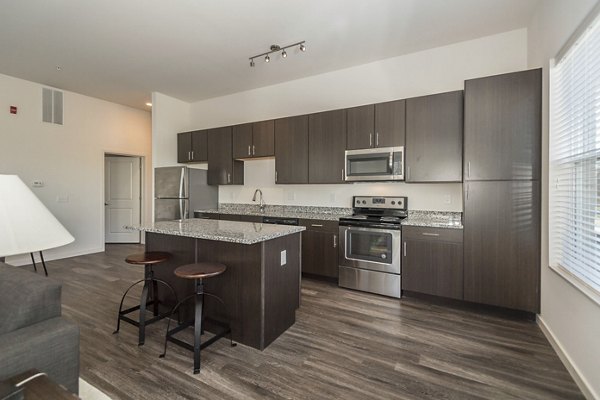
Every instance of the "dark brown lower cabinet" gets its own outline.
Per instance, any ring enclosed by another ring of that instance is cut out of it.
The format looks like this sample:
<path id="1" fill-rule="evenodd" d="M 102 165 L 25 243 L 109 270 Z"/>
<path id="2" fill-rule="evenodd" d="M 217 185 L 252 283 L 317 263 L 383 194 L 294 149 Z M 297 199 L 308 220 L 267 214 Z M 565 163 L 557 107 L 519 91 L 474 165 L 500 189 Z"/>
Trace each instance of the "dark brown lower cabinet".
<path id="1" fill-rule="evenodd" d="M 263 217 L 262 216 L 254 215 L 239 215 L 239 220 L 243 222 L 247 222 L 262 223 L 263 219 Z"/>
<path id="2" fill-rule="evenodd" d="M 338 223 L 334 221 L 306 220 L 302 220 L 301 225 L 306 226 L 307 230 L 302 233 L 302 273 L 329 278 L 338 279 Z"/>
<path id="3" fill-rule="evenodd" d="M 535 313 L 539 312 L 540 256 L 540 181 L 470 181 L 464 183 L 464 294 L 465 300 Z"/>
<path id="4" fill-rule="evenodd" d="M 403 290 L 456 299 L 463 299 L 463 232 L 459 229 L 429 228 L 422 227 L 404 226 L 402 230 L 403 248 L 401 284 Z"/>

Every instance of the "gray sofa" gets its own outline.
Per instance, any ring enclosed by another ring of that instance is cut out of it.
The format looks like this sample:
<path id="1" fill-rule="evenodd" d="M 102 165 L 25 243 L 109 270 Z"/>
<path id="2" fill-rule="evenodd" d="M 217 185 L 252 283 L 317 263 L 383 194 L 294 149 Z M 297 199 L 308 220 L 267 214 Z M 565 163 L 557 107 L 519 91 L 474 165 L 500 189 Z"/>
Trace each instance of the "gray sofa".
<path id="1" fill-rule="evenodd" d="M 55 382 L 64 386 L 73 393 L 78 393 L 79 362 L 79 327 L 61 316 L 61 284 L 53 280 L 26 270 L 0 263 L 0 381 L 30 369 L 36 369 L 46 373 Z"/>

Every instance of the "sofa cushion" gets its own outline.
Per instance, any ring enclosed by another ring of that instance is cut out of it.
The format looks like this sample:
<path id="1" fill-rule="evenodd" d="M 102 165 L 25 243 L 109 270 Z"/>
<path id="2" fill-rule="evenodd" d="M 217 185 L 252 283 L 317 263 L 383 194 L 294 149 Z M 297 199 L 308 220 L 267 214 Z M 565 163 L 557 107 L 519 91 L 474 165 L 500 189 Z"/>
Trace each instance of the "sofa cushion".
<path id="1" fill-rule="evenodd" d="M 13 331 L 23 327 L 61 315 L 61 284 L 53 280 L 26 270 L 0 263 L 0 334 Z"/>

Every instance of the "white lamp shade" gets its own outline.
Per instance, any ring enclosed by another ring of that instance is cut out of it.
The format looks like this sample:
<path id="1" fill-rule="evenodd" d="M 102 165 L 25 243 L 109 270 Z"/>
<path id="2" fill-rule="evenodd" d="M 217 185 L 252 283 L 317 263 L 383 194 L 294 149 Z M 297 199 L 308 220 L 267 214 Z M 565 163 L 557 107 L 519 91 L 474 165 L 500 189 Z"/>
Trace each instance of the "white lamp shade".
<path id="1" fill-rule="evenodd" d="M 0 257 L 41 251 L 65 245 L 74 241 L 73 237 L 23 182 L 17 175 L 0 175 Z"/>

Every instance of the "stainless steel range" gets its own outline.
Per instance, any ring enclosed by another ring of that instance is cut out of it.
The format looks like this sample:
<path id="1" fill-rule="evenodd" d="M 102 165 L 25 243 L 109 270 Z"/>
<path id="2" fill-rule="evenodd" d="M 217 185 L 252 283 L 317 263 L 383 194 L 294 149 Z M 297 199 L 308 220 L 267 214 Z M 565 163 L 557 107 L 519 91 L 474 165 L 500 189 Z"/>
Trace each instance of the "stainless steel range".
<path id="1" fill-rule="evenodd" d="M 339 260 L 339 286 L 399 298 L 401 297 L 401 219 L 408 217 L 407 204 L 407 197 L 391 197 L 353 196 L 353 215 L 341 218 L 339 224 L 340 237 Z"/>

